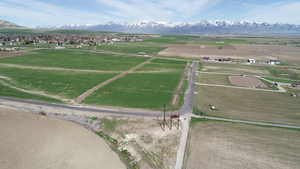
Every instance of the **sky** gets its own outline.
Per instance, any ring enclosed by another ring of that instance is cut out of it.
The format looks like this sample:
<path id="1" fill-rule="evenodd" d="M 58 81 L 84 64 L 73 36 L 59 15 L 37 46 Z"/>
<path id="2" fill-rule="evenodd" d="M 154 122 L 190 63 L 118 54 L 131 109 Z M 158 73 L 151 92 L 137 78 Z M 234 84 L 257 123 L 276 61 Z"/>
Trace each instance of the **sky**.
<path id="1" fill-rule="evenodd" d="M 7 20 L 23 26 L 34 27 L 40 26 L 44 27 L 49 26 L 57 26 L 73 24 L 99 24 L 109 22 L 134 23 L 146 21 L 181 22 L 195 22 L 205 20 L 216 21 L 214 20 L 239 21 L 249 21 L 273 23 L 281 23 L 300 24 L 300 0 L 0 0 L 0 20 Z"/>

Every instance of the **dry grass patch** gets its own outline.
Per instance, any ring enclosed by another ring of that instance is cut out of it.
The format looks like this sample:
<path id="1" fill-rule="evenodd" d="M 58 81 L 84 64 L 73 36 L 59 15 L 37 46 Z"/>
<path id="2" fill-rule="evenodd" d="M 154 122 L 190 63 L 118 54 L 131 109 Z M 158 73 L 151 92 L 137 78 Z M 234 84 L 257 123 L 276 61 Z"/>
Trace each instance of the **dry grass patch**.
<path id="1" fill-rule="evenodd" d="M 219 87 L 212 87 L 200 86 L 198 89 L 198 94 L 196 98 L 195 105 L 196 108 L 209 115 L 235 119 L 248 120 L 269 122 L 278 123 L 284 123 L 298 125 L 300 124 L 300 98 L 291 97 L 289 93 L 281 93 L 261 91 L 255 91 L 240 89 L 235 89 Z M 215 111 L 210 110 L 210 105 L 214 105 L 218 108 Z"/>
<path id="2" fill-rule="evenodd" d="M 191 135 L 186 169 L 220 169 L 218 168 L 227 169 L 239 168 L 248 169 L 276 169 L 280 168 L 285 169 L 298 169 L 300 165 L 299 157 L 300 159 L 300 136 L 299 131 L 286 129 L 262 127 L 258 126 L 247 125 L 209 121 L 199 121 L 201 122 L 192 123 L 190 136 Z"/>

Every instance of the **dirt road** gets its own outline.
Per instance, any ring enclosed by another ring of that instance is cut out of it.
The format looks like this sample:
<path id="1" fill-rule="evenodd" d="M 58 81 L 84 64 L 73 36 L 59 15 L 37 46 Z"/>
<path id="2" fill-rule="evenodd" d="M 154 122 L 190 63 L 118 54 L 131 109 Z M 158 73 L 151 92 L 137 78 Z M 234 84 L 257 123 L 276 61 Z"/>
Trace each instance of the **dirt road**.
<path id="1" fill-rule="evenodd" d="M 85 101 L 85 98 L 89 96 L 97 90 L 109 84 L 114 81 L 127 75 L 128 74 L 133 72 L 138 69 L 142 67 L 146 64 L 150 63 L 154 58 L 151 58 L 146 61 L 132 68 L 127 71 L 123 72 L 122 73 L 117 75 L 112 78 L 101 83 L 93 88 L 88 90 L 76 98 L 74 100 L 75 103 L 81 103 L 84 99 Z"/>

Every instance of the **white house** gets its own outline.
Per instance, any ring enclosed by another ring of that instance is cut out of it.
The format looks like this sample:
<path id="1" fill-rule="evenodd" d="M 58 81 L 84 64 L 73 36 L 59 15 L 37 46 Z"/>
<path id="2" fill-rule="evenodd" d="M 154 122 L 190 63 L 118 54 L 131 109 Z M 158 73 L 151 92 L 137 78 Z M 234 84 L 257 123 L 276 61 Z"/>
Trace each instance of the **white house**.
<path id="1" fill-rule="evenodd" d="M 248 59 L 248 63 L 253 64 L 257 63 L 256 62 L 256 60 L 254 59 Z"/>

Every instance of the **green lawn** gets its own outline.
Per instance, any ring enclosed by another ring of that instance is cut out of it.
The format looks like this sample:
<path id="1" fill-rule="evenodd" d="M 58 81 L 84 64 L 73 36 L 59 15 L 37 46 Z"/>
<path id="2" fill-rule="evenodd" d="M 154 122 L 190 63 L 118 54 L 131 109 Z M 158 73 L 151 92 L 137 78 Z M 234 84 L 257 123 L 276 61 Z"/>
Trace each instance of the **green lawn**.
<path id="1" fill-rule="evenodd" d="M 27 93 L 22 92 L 8 87 L 0 84 L 0 96 L 13 97 L 24 99 L 37 100 L 45 101 L 50 102 L 57 103 L 61 103 L 61 101 L 54 99 L 42 96 L 29 94 Z"/>
<path id="2" fill-rule="evenodd" d="M 262 77 L 264 78 L 271 81 L 282 83 L 291 83 L 296 82 L 296 80 L 284 79 L 280 78 L 268 77 Z"/>
<path id="3" fill-rule="evenodd" d="M 174 70 L 174 71 L 178 70 L 180 71 L 185 68 L 185 67 L 187 63 L 188 62 L 182 61 L 165 60 L 161 59 L 155 59 L 151 61 L 151 63 L 145 65 L 141 68 L 137 70 L 140 71 L 151 71 L 168 70 Z"/>
<path id="4" fill-rule="evenodd" d="M 132 67 L 140 63 L 144 62 L 147 58 L 140 57 L 124 56 L 105 54 L 86 52 L 75 50 L 41 50 L 27 55 L 0 59 L 0 63 L 20 64 L 25 65 L 39 66 L 56 67 L 71 68 L 78 69 L 101 70 L 127 70 Z"/>
<path id="5" fill-rule="evenodd" d="M 113 77 L 115 74 L 86 73 L 81 73 L 58 71 L 32 70 L 27 69 L 5 68 L 0 68 L 0 75 L 9 77 L 14 80 L 17 87 L 24 88 L 30 90 L 32 89 L 45 91 L 51 94 L 59 95 L 68 98 L 73 98 L 78 96 L 87 90 L 108 79 Z"/>
<path id="6" fill-rule="evenodd" d="M 132 42 L 130 43 L 120 43 L 105 45 L 106 44 L 97 47 L 98 50 L 102 50 L 116 52 L 120 53 L 135 54 L 156 54 L 165 48 L 156 45 L 152 45 L 148 43 L 140 43 Z"/>
<path id="7" fill-rule="evenodd" d="M 172 72 L 170 73 L 165 73 L 143 74 L 130 74 L 123 78 L 119 79 L 95 92 L 92 96 L 88 97 L 84 102 L 88 104 L 104 105 L 115 106 L 127 107 L 138 108 L 161 109 L 164 103 L 165 104 L 169 105 L 172 99 L 175 90 L 181 78 L 182 72 Z"/>

